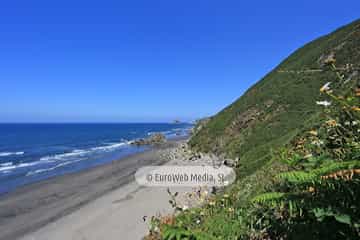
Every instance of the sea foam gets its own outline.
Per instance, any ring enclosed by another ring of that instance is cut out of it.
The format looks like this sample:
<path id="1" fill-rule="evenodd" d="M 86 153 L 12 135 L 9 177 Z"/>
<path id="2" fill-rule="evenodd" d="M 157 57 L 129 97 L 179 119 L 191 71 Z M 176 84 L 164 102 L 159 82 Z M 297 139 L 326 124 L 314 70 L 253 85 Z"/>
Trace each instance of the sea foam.
<path id="1" fill-rule="evenodd" d="M 111 143 L 113 144 L 103 146 L 95 147 L 88 149 L 76 149 L 68 153 L 64 153 L 46 156 L 41 158 L 40 161 L 47 161 L 49 162 L 66 160 L 85 157 L 94 153 L 99 152 L 107 152 L 112 151 L 130 144 L 129 143 L 129 141 L 123 141 L 125 142 L 115 143 Z"/>
<path id="2" fill-rule="evenodd" d="M 25 153 L 21 151 L 18 152 L 0 152 L 0 157 L 5 157 L 15 155 L 22 155 Z"/>
<path id="3" fill-rule="evenodd" d="M 36 162 L 23 163 L 17 164 L 9 163 L 11 162 L 5 163 L 0 165 L 0 172 L 12 170 L 19 168 L 29 167 L 32 166 L 37 165 L 41 163 L 40 161 L 34 161 Z"/>

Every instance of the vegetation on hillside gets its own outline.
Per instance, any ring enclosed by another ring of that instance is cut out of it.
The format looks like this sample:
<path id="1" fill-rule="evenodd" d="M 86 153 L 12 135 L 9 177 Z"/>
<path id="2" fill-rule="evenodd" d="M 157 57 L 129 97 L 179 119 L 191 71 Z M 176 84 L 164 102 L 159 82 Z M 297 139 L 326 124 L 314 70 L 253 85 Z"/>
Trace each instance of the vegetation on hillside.
<path id="1" fill-rule="evenodd" d="M 346 95 L 336 95 L 330 87 L 331 81 L 319 89 L 322 93 L 328 96 L 329 100 L 324 100 L 317 103 L 326 106 L 324 120 L 315 128 L 296 138 L 291 145 L 281 151 L 278 158 L 287 167 L 287 171 L 277 174 L 275 183 L 271 185 L 270 192 L 263 193 L 253 198 L 252 202 L 256 204 L 253 216 L 256 222 L 253 226 L 255 239 L 360 239 L 360 112 L 359 89 L 355 88 Z M 329 59 L 328 63 L 337 75 L 337 86 L 346 85 L 343 75 L 336 70 L 335 59 Z"/>
<path id="2" fill-rule="evenodd" d="M 214 152 L 218 154 L 225 154 L 229 157 L 240 158 L 240 166 L 238 170 L 238 175 L 245 176 L 251 174 L 272 158 L 270 150 L 282 146 L 287 143 L 296 135 L 316 123 L 322 110 L 321 106 L 315 105 L 314 102 L 321 99 L 318 89 L 334 76 L 327 69 L 325 60 L 332 56 L 336 56 L 337 66 L 344 68 L 349 64 L 360 64 L 360 19 L 326 36 L 320 38 L 308 44 L 296 51 L 237 100 L 214 117 L 192 137 L 190 144 L 193 149 L 204 152 Z M 354 78 L 359 75 L 358 71 L 354 71 L 346 77 Z"/>
<path id="3" fill-rule="evenodd" d="M 239 178 L 235 183 L 220 194 L 203 196 L 203 206 L 193 209 L 181 209 L 171 216 L 154 218 L 151 234 L 146 239 L 163 239 L 167 240 L 188 239 L 196 240 L 207 239 L 227 240 L 246 239 L 254 240 L 261 239 L 360 239 L 360 65 L 360 21 L 357 21 L 307 45 L 293 54 L 236 102 L 211 119 L 196 133 L 190 144 L 197 150 L 208 151 L 240 157 Z M 172 202 L 176 203 L 176 196 L 172 195 Z"/>

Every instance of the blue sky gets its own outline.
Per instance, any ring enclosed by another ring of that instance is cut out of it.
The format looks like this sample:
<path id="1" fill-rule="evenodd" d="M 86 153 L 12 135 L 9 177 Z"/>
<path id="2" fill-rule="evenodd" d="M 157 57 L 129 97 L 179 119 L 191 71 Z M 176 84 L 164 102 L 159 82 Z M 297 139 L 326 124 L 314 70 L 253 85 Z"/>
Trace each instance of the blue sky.
<path id="1" fill-rule="evenodd" d="M 126 122 L 167 121 L 177 118 L 188 120 L 214 114 L 235 100 L 247 89 L 292 52 L 305 43 L 359 18 L 360 0 L 338 2 L 326 1 L 266 1 L 164 0 L 98 1 L 80 0 L 44 1 L 12 0 L 2 2 L 0 9 L 0 122 Z"/>

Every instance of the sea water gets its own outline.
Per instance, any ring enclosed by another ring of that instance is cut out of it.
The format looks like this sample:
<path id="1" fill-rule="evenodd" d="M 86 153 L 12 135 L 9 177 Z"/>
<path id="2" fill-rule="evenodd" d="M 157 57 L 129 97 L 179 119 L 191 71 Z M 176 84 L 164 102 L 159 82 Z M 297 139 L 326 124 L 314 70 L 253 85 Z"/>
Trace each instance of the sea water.
<path id="1" fill-rule="evenodd" d="M 141 138 L 145 138 L 154 133 L 162 133 L 169 139 L 188 135 L 191 127 L 191 124 L 144 123 L 132 123 L 126 124 L 121 124 L 0 124 L 0 194 L 11 191 L 23 185 L 39 181 L 56 176 L 79 171 L 110 162 L 117 159 L 121 160 L 125 156 L 146 150 L 148 146 L 138 147 L 131 145 L 131 141 Z"/>

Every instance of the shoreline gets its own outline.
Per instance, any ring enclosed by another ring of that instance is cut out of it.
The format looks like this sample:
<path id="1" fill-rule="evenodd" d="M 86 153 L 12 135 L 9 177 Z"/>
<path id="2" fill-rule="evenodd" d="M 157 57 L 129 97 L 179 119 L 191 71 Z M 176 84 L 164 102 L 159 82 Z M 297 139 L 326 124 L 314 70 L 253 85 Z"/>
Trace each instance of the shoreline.
<path id="1" fill-rule="evenodd" d="M 0 196 L 0 240 L 11 239 L 18 239 L 62 218 L 70 214 L 103 196 L 105 196 L 134 182 L 134 174 L 139 167 L 147 165 L 161 165 L 168 161 L 160 158 L 158 153 L 162 150 L 176 147 L 179 143 L 183 142 L 188 138 L 178 138 L 180 139 L 169 140 L 166 144 L 116 160 L 106 164 L 74 173 L 70 173 L 20 187 L 13 191 Z"/>

